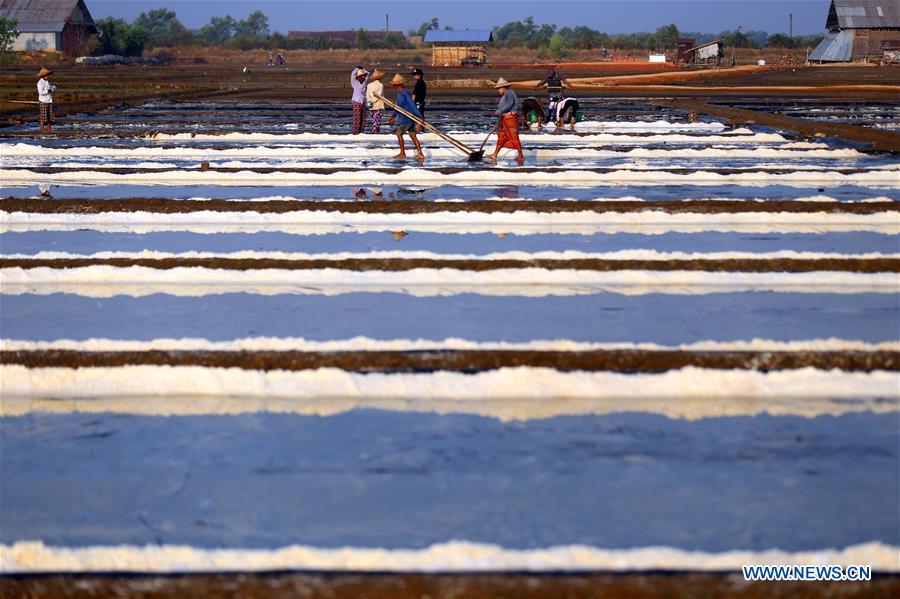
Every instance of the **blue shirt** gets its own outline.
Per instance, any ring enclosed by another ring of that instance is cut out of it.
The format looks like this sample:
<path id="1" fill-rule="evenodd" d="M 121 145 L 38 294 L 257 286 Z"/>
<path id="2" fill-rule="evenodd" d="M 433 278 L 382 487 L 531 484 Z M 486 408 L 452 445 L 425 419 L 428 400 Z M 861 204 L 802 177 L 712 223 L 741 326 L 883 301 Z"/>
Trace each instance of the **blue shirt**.
<path id="1" fill-rule="evenodd" d="M 517 112 L 518 106 L 517 94 L 510 88 L 506 92 L 500 99 L 498 106 L 497 112 L 501 116 L 510 112 Z"/>
<path id="2" fill-rule="evenodd" d="M 421 119 L 422 116 L 413 99 L 411 94 L 405 89 L 398 93 L 395 103 L 401 108 Z M 396 110 L 394 112 L 395 121 L 397 125 L 410 125 L 416 123 Z"/>

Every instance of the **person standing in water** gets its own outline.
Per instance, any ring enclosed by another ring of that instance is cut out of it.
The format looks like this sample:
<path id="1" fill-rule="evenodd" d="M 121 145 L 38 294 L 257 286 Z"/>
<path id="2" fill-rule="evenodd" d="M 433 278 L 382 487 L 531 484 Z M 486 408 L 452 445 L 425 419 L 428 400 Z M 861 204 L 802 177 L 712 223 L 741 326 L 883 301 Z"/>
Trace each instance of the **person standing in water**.
<path id="1" fill-rule="evenodd" d="M 45 126 L 48 133 L 52 133 L 53 115 L 53 99 L 52 95 L 58 87 L 48 81 L 47 77 L 54 72 L 43 67 L 39 70 L 37 86 L 39 106 L 39 115 L 40 133 L 44 135 Z"/>
<path id="2" fill-rule="evenodd" d="M 565 87 L 571 86 L 565 77 L 554 68 L 550 68 L 548 72 L 547 76 L 538 83 L 536 88 L 540 88 L 546 86 L 548 91 L 548 114 L 546 118 L 548 122 L 553 121 L 556 113 L 556 108 L 559 101 L 562 100 Z"/>
<path id="3" fill-rule="evenodd" d="M 406 157 L 403 135 L 407 133 L 418 151 L 416 158 L 420 163 L 424 161 L 424 155 L 419 141 L 416 134 L 416 130 L 414 121 L 396 109 L 389 122 L 392 126 L 396 122 L 395 134 L 397 135 L 400 152 L 393 158 L 398 159 L 405 159 Z M 405 111 L 419 118 L 423 118 L 410 93 L 405 88 L 406 78 L 397 73 L 390 82 L 397 93 L 396 105 Z"/>
<path id="4" fill-rule="evenodd" d="M 494 114 L 500 121 L 498 125 L 498 138 L 495 150 L 490 157 L 492 161 L 496 162 L 499 153 L 502 148 L 515 148 L 518 153 L 516 160 L 521 165 L 524 161 L 523 149 L 518 134 L 518 105 L 517 94 L 510 88 L 510 84 L 505 78 L 500 77 L 494 87 L 501 97 L 497 110 Z"/>
<path id="5" fill-rule="evenodd" d="M 352 99 L 353 115 L 352 134 L 361 134 L 365 126 L 366 110 L 366 84 L 370 73 L 360 66 L 356 66 L 351 72 L 350 81 L 353 90 Z"/>
<path id="6" fill-rule="evenodd" d="M 424 79 L 424 75 L 422 69 L 416 67 L 411 74 L 413 75 L 416 82 L 413 90 L 412 97 L 422 117 L 421 117 L 424 121 L 425 109 L 425 101 L 427 94 L 427 85 Z M 417 132 L 421 133 L 423 129 L 422 125 L 417 125 Z"/>
<path id="7" fill-rule="evenodd" d="M 382 122 L 384 107 L 384 102 L 378 97 L 383 97 L 384 93 L 384 87 L 381 81 L 385 73 L 377 69 L 372 74 L 366 89 L 366 95 L 367 105 L 372 117 L 371 134 L 379 134 Z"/>

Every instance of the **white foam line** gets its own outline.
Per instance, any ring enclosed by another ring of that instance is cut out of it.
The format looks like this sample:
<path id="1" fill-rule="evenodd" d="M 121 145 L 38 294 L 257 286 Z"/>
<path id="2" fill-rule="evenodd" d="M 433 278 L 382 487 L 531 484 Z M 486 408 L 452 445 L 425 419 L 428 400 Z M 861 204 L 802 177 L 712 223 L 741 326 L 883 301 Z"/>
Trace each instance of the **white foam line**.
<path id="1" fill-rule="evenodd" d="M 268 146 L 230 147 L 219 149 L 186 146 L 171 148 L 148 146 L 130 148 L 97 146 L 79 147 L 47 147 L 26 143 L 0 144 L 0 159 L 12 163 L 11 159 L 20 157 L 57 158 L 88 157 L 139 158 L 200 158 L 213 159 L 227 157 L 286 158 L 311 157 L 333 157 L 340 158 L 363 157 L 390 157 L 396 154 L 396 145 L 393 141 L 381 147 L 347 146 Z M 573 148 L 526 150 L 526 152 L 544 158 L 571 157 L 600 158 L 749 158 L 753 159 L 790 158 L 825 158 L 858 159 L 868 156 L 854 149 L 838 149 L 816 148 L 805 149 L 773 147 L 750 147 L 657 149 L 637 148 L 625 152 L 581 147 L 573 143 Z M 458 157 L 460 152 L 442 147 L 425 148 L 427 155 L 435 157 Z"/>
<path id="2" fill-rule="evenodd" d="M 385 260 L 397 259 L 414 260 L 451 260 L 490 261 L 513 260 L 525 261 L 534 260 L 594 260 L 617 261 L 636 260 L 662 262 L 676 260 L 774 260 L 785 259 L 808 260 L 851 259 L 871 260 L 900 258 L 900 253 L 889 254 L 878 252 L 847 254 L 828 252 L 802 252 L 787 250 L 760 253 L 748 252 L 664 252 L 651 249 L 630 249 L 611 252 L 553 251 L 527 252 L 522 251 L 494 252 L 483 254 L 445 254 L 427 251 L 406 251 L 336 252 L 315 253 L 243 250 L 231 252 L 209 252 L 193 251 L 173 253 L 151 250 L 131 251 L 103 251 L 87 254 L 51 251 L 41 251 L 34 254 L 6 254 L 3 258 L 29 260 L 102 259 L 158 260 L 171 259 L 204 259 L 217 258 L 259 260 L 347 260 L 362 259 Z"/>
<path id="3" fill-rule="evenodd" d="M 632 232 L 659 234 L 670 232 L 708 232 L 804 233 L 865 231 L 893 234 L 900 234 L 900 214 L 893 212 L 878 212 L 870 214 L 820 213 L 730 213 L 726 214 L 676 213 L 648 209 L 631 213 L 586 211 L 549 213 L 525 211 L 506 213 L 445 212 L 421 214 L 381 214 L 299 210 L 287 213 L 229 212 L 204 211 L 188 213 L 121 212 L 94 214 L 46 214 L 22 212 L 0 212 L 0 232 L 18 232 L 36 230 L 70 231 L 87 229 L 110 232 L 128 232 L 185 231 L 203 233 L 253 232 L 270 231 L 304 235 L 355 232 L 417 231 L 421 232 L 530 234 L 539 233 L 569 233 L 582 234 Z"/>
<path id="4" fill-rule="evenodd" d="M 802 170 L 789 173 L 743 172 L 728 174 L 705 171 L 683 172 L 646 169 L 600 172 L 578 169 L 556 172 L 519 172 L 512 168 L 483 168 L 445 174 L 421 168 L 407 168 L 396 173 L 385 173 L 365 169 L 338 171 L 326 174 L 306 172 L 280 172 L 259 173 L 247 170 L 234 172 L 200 172 L 188 170 L 162 170 L 158 172 L 109 173 L 87 170 L 53 173 L 43 173 L 26 169 L 0 169 L 0 179 L 13 183 L 70 183 L 74 182 L 163 184 L 178 183 L 213 185 L 271 185 L 275 184 L 332 185 L 340 184 L 379 185 L 395 183 L 438 185 L 451 184 L 467 186 L 490 184 L 536 184 L 556 185 L 563 181 L 569 186 L 690 184 L 695 185 L 741 184 L 747 186 L 765 186 L 775 184 L 798 187 L 814 185 L 845 185 L 896 186 L 900 178 L 900 166 L 891 166 L 855 173 L 844 174 L 825 170 Z"/>
<path id="5" fill-rule="evenodd" d="M 67 293 L 90 297 L 111 297 L 117 295 L 140 297 L 158 293 L 189 297 L 228 293 L 252 293 L 262 295 L 294 294 L 330 296 L 358 292 L 393 292 L 422 297 L 455 295 L 465 293 L 493 296 L 525 296 L 534 297 L 588 295 L 602 292 L 635 295 L 654 293 L 689 295 L 744 291 L 772 291 L 798 293 L 897 293 L 900 288 L 900 276 L 894 273 L 818 272 L 782 273 L 623 270 L 610 272 L 535 268 L 474 271 L 420 268 L 397 272 L 326 269 L 283 270 L 279 269 L 245 270 L 226 270 L 197 267 L 158 269 L 137 266 L 123 267 L 93 265 L 85 267 L 59 269 L 43 267 L 25 269 L 17 267 L 0 269 L 0 286 L 6 295 Z"/>
<path id="6" fill-rule="evenodd" d="M 838 549 L 830 548 L 793 552 L 774 549 L 762 551 L 736 550 L 712 553 L 660 546 L 626 549 L 605 549 L 584 545 L 556 546 L 538 549 L 514 550 L 491 544 L 456 541 L 437 544 L 421 549 L 398 549 L 347 547 L 333 549 L 294 545 L 271 549 L 208 549 L 182 545 L 130 545 L 71 547 L 49 546 L 40 541 L 22 541 L 9 545 L 0 545 L 0 572 L 6 575 L 45 572 L 145 572 L 149 573 L 279 571 L 302 570 L 319 571 L 394 572 L 497 572 L 660 571 L 739 572 L 742 565 L 836 565 L 844 567 L 859 564 L 870 565 L 875 572 L 894 573 L 900 571 L 897 555 L 900 548 L 875 541 Z"/>
<path id="7" fill-rule="evenodd" d="M 755 133 L 748 129 L 742 128 L 731 131 L 697 135 L 686 135 L 682 133 L 665 133 L 657 131 L 648 131 L 649 135 L 635 135 L 639 131 L 615 132 L 589 132 L 579 135 L 569 133 L 543 132 L 526 133 L 520 136 L 524 145 L 533 142 L 543 144 L 602 143 L 635 143 L 643 145 L 650 143 L 723 143 L 734 144 L 789 143 L 785 137 L 776 133 Z M 200 134 L 184 133 L 170 134 L 160 133 L 148 136 L 147 140 L 158 141 L 228 142 L 306 142 L 357 145 L 361 143 L 396 143 L 396 136 L 388 134 L 356 136 L 329 134 L 305 133 L 293 134 L 249 133 L 232 132 L 224 134 Z M 460 141 L 482 143 L 483 134 L 446 131 Z M 426 133 L 418 137 L 427 144 L 445 144 L 437 135 Z"/>
<path id="8" fill-rule="evenodd" d="M 203 338 L 155 339 L 145 341 L 98 338 L 83 340 L 60 339 L 51 341 L 39 341 L 0 339 L 0 351 L 35 351 L 58 350 L 89 352 L 164 351 L 294 351 L 317 352 L 360 351 L 437 351 L 460 350 L 562 351 L 571 352 L 629 350 L 707 352 L 742 351 L 765 352 L 853 352 L 900 351 L 900 341 L 873 343 L 835 338 L 782 341 L 763 339 L 742 340 L 721 342 L 708 340 L 676 345 L 664 345 L 653 343 L 611 342 L 582 342 L 563 339 L 537 340 L 521 343 L 501 341 L 484 342 L 455 338 L 437 340 L 419 339 L 397 339 L 383 340 L 361 337 L 338 340 L 321 341 L 290 337 L 253 337 L 224 341 L 212 341 Z"/>
<path id="9" fill-rule="evenodd" d="M 884 371 L 860 372 L 824 371 L 811 368 L 763 373 L 749 370 L 715 370 L 690 367 L 653 374 L 625 374 L 613 372 L 562 371 L 532 367 L 503 368 L 472 374 L 442 371 L 411 374 L 356 373 L 333 368 L 295 371 L 264 371 L 193 366 L 132 365 L 119 367 L 35 368 L 8 364 L 0 366 L 3 388 L 0 416 L 9 417 L 38 412 L 67 413 L 115 413 L 166 416 L 236 414 L 263 412 L 317 415 L 331 415 L 361 408 L 445 414 L 463 413 L 508 420 L 542 419 L 564 415 L 639 412 L 690 420 L 763 414 L 813 417 L 861 412 L 891 413 L 900 410 L 897 373 Z"/>

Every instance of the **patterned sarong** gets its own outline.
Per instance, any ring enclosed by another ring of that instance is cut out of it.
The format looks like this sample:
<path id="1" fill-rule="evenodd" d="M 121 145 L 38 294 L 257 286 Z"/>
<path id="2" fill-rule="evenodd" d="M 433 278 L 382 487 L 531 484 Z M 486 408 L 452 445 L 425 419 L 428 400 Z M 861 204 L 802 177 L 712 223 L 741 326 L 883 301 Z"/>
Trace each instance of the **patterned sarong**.
<path id="1" fill-rule="evenodd" d="M 371 133 L 376 134 L 380 133 L 380 128 L 382 124 L 383 110 L 372 110 L 371 112 L 372 120 Z"/>
<path id="2" fill-rule="evenodd" d="M 53 103 L 39 102 L 39 120 L 41 125 L 53 124 Z"/>
<path id="3" fill-rule="evenodd" d="M 365 120 L 366 108 L 363 103 L 353 102 L 353 117 L 352 134 L 361 134 L 365 126 Z"/>
<path id="4" fill-rule="evenodd" d="M 504 148 L 522 149 L 518 133 L 518 114 L 510 112 L 504 115 L 500 120 L 498 131 L 498 138 L 496 150 Z"/>

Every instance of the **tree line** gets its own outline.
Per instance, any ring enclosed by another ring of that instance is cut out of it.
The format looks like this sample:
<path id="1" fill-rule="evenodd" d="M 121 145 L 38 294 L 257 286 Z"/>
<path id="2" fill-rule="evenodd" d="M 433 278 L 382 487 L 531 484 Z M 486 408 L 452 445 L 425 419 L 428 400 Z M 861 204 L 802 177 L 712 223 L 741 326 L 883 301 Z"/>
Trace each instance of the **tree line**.
<path id="1" fill-rule="evenodd" d="M 357 29 L 354 41 L 313 37 L 292 38 L 280 32 L 271 32 L 268 17 L 261 11 L 255 11 L 245 19 L 235 19 L 229 15 L 211 18 L 209 23 L 198 29 L 190 29 L 183 25 L 173 10 L 161 8 L 142 13 L 130 23 L 122 19 L 110 17 L 95 21 L 100 34 L 94 53 L 135 56 L 153 48 L 192 45 L 222 46 L 245 50 L 260 48 L 289 50 L 296 49 L 322 50 L 341 48 L 375 49 L 379 48 L 400 49 L 410 47 L 408 39 L 392 31 L 379 40 L 365 29 Z M 823 35 L 789 37 L 781 33 L 770 35 L 763 31 L 743 31 L 741 27 L 718 34 L 680 31 L 675 24 L 666 25 L 653 31 L 622 34 L 609 34 L 584 26 L 559 28 L 549 24 L 536 24 L 532 16 L 520 21 L 513 21 L 493 28 L 494 45 L 508 48 L 525 47 L 537 51 L 538 55 L 562 58 L 574 51 L 606 48 L 610 50 L 633 50 L 642 49 L 664 51 L 673 49 L 678 37 L 693 38 L 698 45 L 719 38 L 727 45 L 739 48 L 804 48 L 817 46 Z M 0 50 L 8 49 L 17 34 L 15 20 L 0 18 Z M 430 30 L 442 29 L 436 16 L 408 34 L 423 36 Z M 451 26 L 444 26 L 443 30 L 452 30 Z"/>

